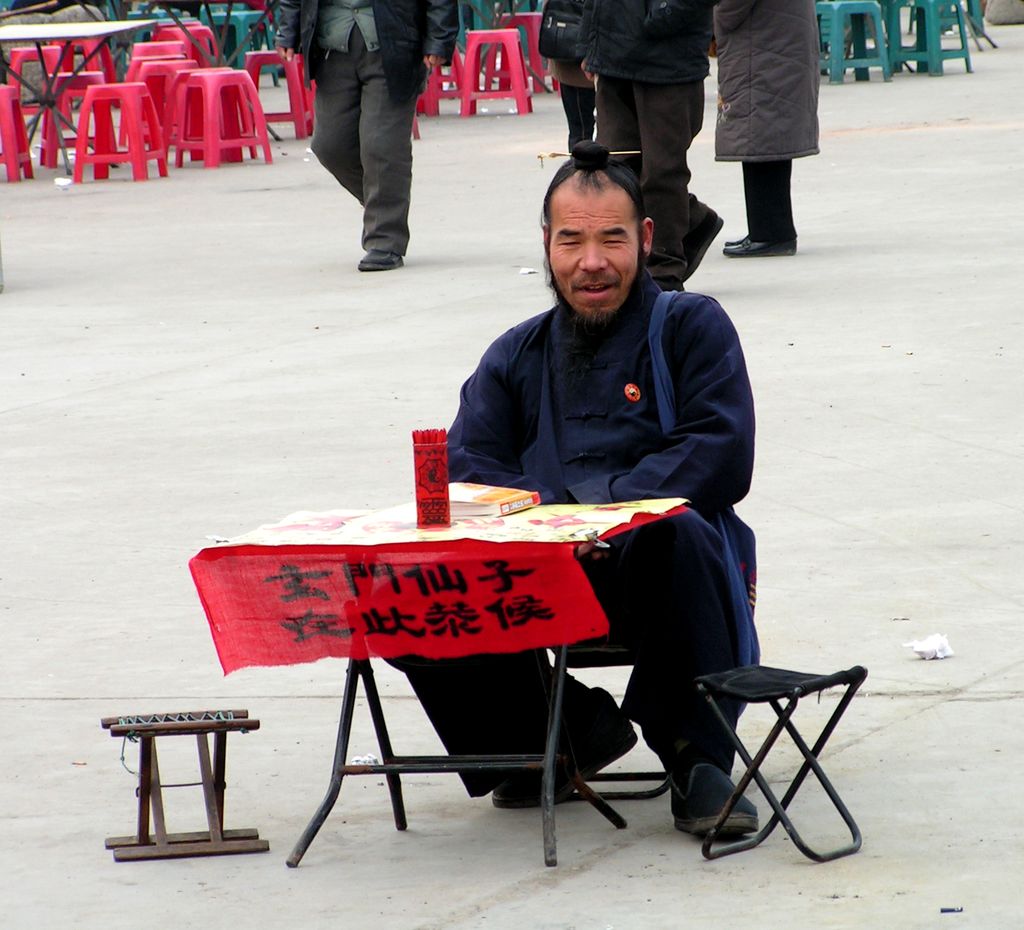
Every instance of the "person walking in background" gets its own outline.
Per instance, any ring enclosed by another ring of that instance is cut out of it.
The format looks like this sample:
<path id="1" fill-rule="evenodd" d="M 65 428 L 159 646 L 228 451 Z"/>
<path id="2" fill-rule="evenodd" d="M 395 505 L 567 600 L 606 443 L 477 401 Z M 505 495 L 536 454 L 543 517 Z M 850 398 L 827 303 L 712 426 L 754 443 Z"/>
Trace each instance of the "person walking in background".
<path id="1" fill-rule="evenodd" d="M 693 273 L 724 224 L 718 214 L 689 191 L 691 177 L 686 153 L 704 123 L 704 80 L 709 72 L 708 51 L 712 33 L 712 10 L 715 0 L 586 0 L 581 35 L 585 52 L 584 71 L 596 75 L 597 141 L 615 152 L 641 151 L 639 156 L 622 156 L 640 178 L 644 200 L 654 224 L 653 248 L 647 264 L 651 274 L 663 290 L 679 289 Z"/>
<path id="2" fill-rule="evenodd" d="M 550 59 L 549 66 L 552 76 L 559 82 L 561 99 L 568 126 L 568 145 L 570 152 L 577 142 L 594 139 L 596 95 L 593 83 L 582 71 L 580 61 Z"/>
<path id="3" fill-rule="evenodd" d="M 716 132 L 716 160 L 742 162 L 748 233 L 741 239 L 727 242 L 722 252 L 729 257 L 781 256 L 796 254 L 797 235 L 792 216 L 791 187 L 792 159 L 818 153 L 819 42 L 814 0 L 721 0 L 713 15 L 718 55 L 718 114 Z"/>
<path id="4" fill-rule="evenodd" d="M 276 45 L 281 58 L 288 59 L 301 50 L 309 78 L 316 80 L 315 125 L 311 148 L 320 162 L 364 207 L 362 243 L 366 253 L 358 265 L 359 271 L 386 271 L 402 267 L 408 243 L 412 161 L 411 133 L 417 97 L 423 89 L 427 70 L 451 59 L 459 26 L 457 0 L 281 0 L 277 18 Z"/>
<path id="5" fill-rule="evenodd" d="M 538 43 L 540 53 L 548 60 L 549 70 L 559 85 L 561 99 L 569 130 L 568 139 L 569 152 L 579 141 L 593 141 L 595 125 L 595 91 L 592 79 L 583 72 L 581 65 L 583 52 L 581 31 L 585 0 L 544 0 Z"/>

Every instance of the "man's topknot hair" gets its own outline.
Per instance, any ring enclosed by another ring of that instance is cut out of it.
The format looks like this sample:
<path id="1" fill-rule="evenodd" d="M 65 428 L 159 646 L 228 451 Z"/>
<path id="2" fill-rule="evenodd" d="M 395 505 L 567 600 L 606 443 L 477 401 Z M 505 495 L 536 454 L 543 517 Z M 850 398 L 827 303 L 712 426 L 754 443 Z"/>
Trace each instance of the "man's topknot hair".
<path id="1" fill-rule="evenodd" d="M 550 225 L 550 201 L 556 189 L 572 177 L 581 188 L 602 191 L 609 183 L 624 190 L 634 203 L 638 222 L 647 216 L 638 177 L 625 162 L 613 157 L 606 146 L 590 140 L 582 140 L 573 146 L 570 159 L 563 163 L 556 172 L 545 195 L 542 211 L 542 222 L 544 226 Z"/>
<path id="2" fill-rule="evenodd" d="M 608 168 L 610 154 L 608 148 L 594 141 L 588 140 L 582 140 L 574 145 L 571 154 L 573 168 L 584 171 L 604 171 Z"/>

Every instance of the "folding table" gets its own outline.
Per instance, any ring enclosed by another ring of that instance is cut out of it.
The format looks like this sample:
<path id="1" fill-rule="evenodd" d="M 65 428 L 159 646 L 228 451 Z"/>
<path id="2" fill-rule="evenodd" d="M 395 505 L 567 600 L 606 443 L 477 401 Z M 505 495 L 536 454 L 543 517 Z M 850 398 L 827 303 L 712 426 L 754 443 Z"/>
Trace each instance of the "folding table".
<path id="1" fill-rule="evenodd" d="M 567 645 L 605 635 L 609 624 L 574 553 L 579 541 L 611 536 L 679 511 L 684 501 L 673 499 L 594 506 L 542 505 L 509 516 L 462 521 L 447 529 L 416 530 L 413 505 L 367 514 L 344 512 L 293 515 L 280 523 L 202 551 L 189 563 L 225 673 L 250 665 L 294 664 L 331 656 L 350 659 L 327 794 L 286 862 L 296 867 L 335 804 L 344 776 L 383 773 L 388 783 L 396 827 L 404 831 L 406 820 L 400 781 L 401 774 L 496 770 L 541 770 L 545 864 L 556 865 L 553 797 L 561 721 L 560 709 Z M 548 735 L 544 754 L 504 756 L 398 756 L 393 751 L 373 677 L 370 657 L 391 658 L 412 655 L 433 659 L 555 648 L 557 656 L 550 697 Z M 346 760 L 358 686 L 364 687 L 382 758 L 378 763 Z M 573 781 L 579 793 L 617 827 L 625 827 L 623 818 L 578 777 Z"/>
<path id="2" fill-rule="evenodd" d="M 145 13 L 157 9 L 167 14 L 167 21 L 157 20 L 157 24 L 166 25 L 168 21 L 182 28 L 197 18 L 209 25 L 214 37 L 215 51 L 214 60 L 209 60 L 209 56 L 196 39 L 190 36 L 189 41 L 202 52 L 209 66 L 240 67 L 247 47 L 259 30 L 271 24 L 280 0 L 268 0 L 263 10 L 255 10 L 242 0 L 119 0 L 126 14 L 129 7 L 138 7 Z M 245 9 L 262 14 L 250 24 L 245 35 L 232 51 L 227 51 L 231 15 L 233 11 Z"/>
<path id="3" fill-rule="evenodd" d="M 0 42 L 31 43 L 36 47 L 42 72 L 41 86 L 35 86 L 29 81 L 11 71 L 4 46 L 0 43 L 0 57 L 5 73 L 13 74 L 18 82 L 33 94 L 32 103 L 38 104 L 39 110 L 29 121 L 28 129 L 29 139 L 33 137 L 43 112 L 48 110 L 58 130 L 58 141 L 66 173 L 70 176 L 72 171 L 60 125 L 74 131 L 75 127 L 60 111 L 58 104 L 61 85 L 66 78 L 59 79 L 59 75 L 76 76 L 88 68 L 105 44 L 109 46 L 115 39 L 129 35 L 152 24 L 152 20 L 113 20 L 93 22 L 28 24 L 0 26 Z M 64 51 L 70 48 L 73 41 L 82 39 L 98 39 L 102 41 L 67 72 L 60 71 L 66 55 L 62 52 L 53 71 L 48 71 L 43 63 L 42 45 L 52 43 L 62 43 Z"/>

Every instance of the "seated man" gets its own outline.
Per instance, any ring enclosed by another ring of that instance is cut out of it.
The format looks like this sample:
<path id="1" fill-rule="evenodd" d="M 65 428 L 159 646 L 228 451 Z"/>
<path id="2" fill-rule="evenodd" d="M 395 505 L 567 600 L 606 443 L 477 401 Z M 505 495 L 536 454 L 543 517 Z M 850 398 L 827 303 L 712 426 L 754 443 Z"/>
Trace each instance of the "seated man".
<path id="1" fill-rule="evenodd" d="M 736 332 L 720 306 L 709 297 L 669 294 L 654 308 L 661 291 L 644 268 L 653 231 L 635 175 L 597 143 L 584 141 L 552 179 L 543 207 L 544 239 L 554 308 L 509 330 L 492 345 L 462 390 L 460 408 L 449 435 L 450 479 L 540 490 L 544 502 L 602 503 L 649 498 L 685 497 L 693 503 L 686 512 L 619 535 L 604 549 L 577 552 L 610 623 L 610 640 L 631 646 L 636 657 L 621 711 L 607 692 L 568 679 L 565 697 L 566 732 L 579 770 L 585 779 L 626 752 L 636 741 L 630 719 L 640 725 L 644 738 L 672 775 L 672 810 L 678 830 L 706 834 L 732 790 L 733 749 L 693 686 L 694 677 L 757 661 L 751 609 L 733 547 L 727 539 L 738 530 L 752 536 L 730 509 L 748 490 L 752 470 L 754 421 L 751 392 Z M 540 753 L 546 729 L 546 697 L 533 653 L 402 666 L 449 753 Z M 496 807 L 522 807 L 540 804 L 540 776 L 531 772 L 504 779 L 487 774 L 463 775 L 470 795 L 492 791 Z M 756 830 L 757 811 L 745 798 L 734 810 L 723 832 L 740 833 Z M 565 800 L 573 790 L 564 773 L 556 787 L 556 800 Z M 658 397 L 658 372 L 667 386 Z"/>

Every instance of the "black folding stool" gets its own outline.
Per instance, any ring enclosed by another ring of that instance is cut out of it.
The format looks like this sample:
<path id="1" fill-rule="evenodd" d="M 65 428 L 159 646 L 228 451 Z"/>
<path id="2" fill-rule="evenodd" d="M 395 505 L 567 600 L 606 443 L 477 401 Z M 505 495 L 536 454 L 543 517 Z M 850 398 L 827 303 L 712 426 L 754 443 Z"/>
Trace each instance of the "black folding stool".
<path id="1" fill-rule="evenodd" d="M 760 844 L 781 823 L 799 850 L 807 857 L 818 862 L 829 861 L 859 851 L 862 841 L 860 830 L 818 762 L 820 754 L 857 690 L 867 676 L 867 670 L 860 665 L 828 675 L 818 675 L 754 665 L 696 678 L 697 691 L 704 695 L 747 767 L 712 829 L 704 838 L 702 852 L 705 858 L 713 859 L 752 848 Z M 787 809 L 810 770 L 814 774 L 850 831 L 852 842 L 824 853 L 811 849 L 799 835 L 787 813 Z M 769 703 L 779 718 L 753 759 L 717 703 L 722 697 L 748 703 Z M 773 811 L 772 817 L 759 831 L 751 836 L 713 848 L 718 832 L 751 781 L 755 781 Z M 846 685 L 846 691 L 812 747 L 808 746 L 791 721 L 801 697 L 841 685 Z M 760 772 L 760 767 L 784 729 L 803 755 L 803 763 L 780 801 Z"/>

